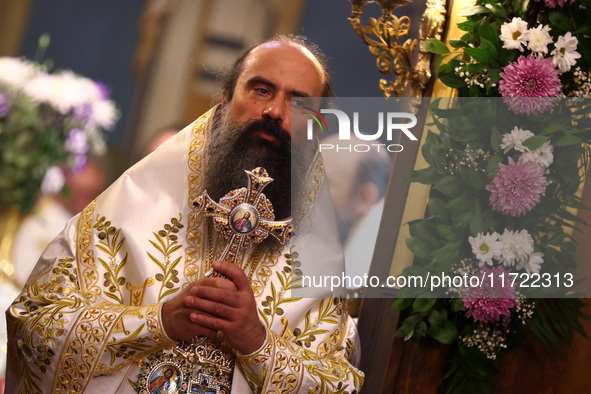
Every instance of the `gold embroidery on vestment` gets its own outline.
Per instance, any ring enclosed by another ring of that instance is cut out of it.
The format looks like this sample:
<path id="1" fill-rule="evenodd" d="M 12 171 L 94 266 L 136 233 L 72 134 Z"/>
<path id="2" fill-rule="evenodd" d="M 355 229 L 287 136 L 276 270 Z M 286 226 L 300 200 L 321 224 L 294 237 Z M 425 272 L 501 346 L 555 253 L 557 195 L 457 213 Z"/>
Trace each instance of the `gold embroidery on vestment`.
<path id="1" fill-rule="evenodd" d="M 98 274 L 96 268 L 94 251 L 91 246 L 92 219 L 94 212 L 96 200 L 94 200 L 81 212 L 81 216 L 79 217 L 76 238 L 76 259 L 78 266 L 78 271 L 81 277 L 81 289 L 94 295 L 90 301 L 93 303 L 102 292 L 98 285 Z"/>
<path id="2" fill-rule="evenodd" d="M 213 108 L 197 120 L 193 127 L 188 159 L 188 165 L 189 169 L 188 182 L 189 190 L 187 203 L 191 206 L 192 203 L 203 190 L 204 177 L 203 172 L 205 168 L 205 156 L 203 152 L 207 139 L 206 135 L 208 131 L 207 129 L 216 108 Z M 192 209 L 188 216 L 188 222 L 186 236 L 187 246 L 185 250 L 185 258 L 184 273 L 187 285 L 203 276 L 205 272 L 203 265 L 198 263 L 205 260 L 203 247 L 206 243 L 203 220 L 197 216 Z"/>
<path id="3" fill-rule="evenodd" d="M 125 286 L 130 293 L 130 304 L 133 306 L 141 306 L 143 302 L 143 299 L 146 289 L 154 284 L 155 282 L 153 278 L 147 278 L 142 285 L 133 286 L 129 280 Z"/>

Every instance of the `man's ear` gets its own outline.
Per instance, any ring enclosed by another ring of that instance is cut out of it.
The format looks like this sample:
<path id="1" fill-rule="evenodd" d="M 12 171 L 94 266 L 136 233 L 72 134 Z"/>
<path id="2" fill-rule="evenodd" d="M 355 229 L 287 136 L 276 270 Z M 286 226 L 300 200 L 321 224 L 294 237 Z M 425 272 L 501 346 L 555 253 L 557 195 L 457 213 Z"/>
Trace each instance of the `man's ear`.
<path id="1" fill-rule="evenodd" d="M 227 103 L 228 99 L 227 100 L 228 96 L 228 93 L 226 89 L 225 88 L 222 92 L 222 100 L 221 104 L 224 105 Z"/>
<path id="2" fill-rule="evenodd" d="M 358 188 L 356 195 L 355 204 L 353 209 L 358 218 L 362 218 L 379 199 L 379 191 L 377 187 L 374 183 L 370 182 L 363 182 Z"/>

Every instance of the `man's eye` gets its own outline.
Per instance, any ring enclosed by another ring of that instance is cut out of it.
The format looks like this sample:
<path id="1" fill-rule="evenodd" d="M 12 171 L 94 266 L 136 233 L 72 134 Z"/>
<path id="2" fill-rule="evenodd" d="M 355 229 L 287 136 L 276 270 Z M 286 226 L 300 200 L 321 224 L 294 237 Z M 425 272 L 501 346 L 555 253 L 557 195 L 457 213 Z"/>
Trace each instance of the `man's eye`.
<path id="1" fill-rule="evenodd" d="M 305 103 L 304 100 L 292 98 L 292 106 L 299 108 L 301 108 L 305 107 Z"/>
<path id="2" fill-rule="evenodd" d="M 265 95 L 269 94 L 269 90 L 265 88 L 259 87 L 260 88 L 255 88 L 255 91 L 263 95 Z"/>

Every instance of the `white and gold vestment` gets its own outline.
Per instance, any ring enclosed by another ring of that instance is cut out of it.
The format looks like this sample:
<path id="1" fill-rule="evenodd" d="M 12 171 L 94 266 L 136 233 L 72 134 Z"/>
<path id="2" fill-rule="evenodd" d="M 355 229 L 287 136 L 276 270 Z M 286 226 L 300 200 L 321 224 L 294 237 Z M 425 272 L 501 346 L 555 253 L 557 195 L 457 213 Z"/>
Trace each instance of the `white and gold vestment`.
<path id="1" fill-rule="evenodd" d="M 22 292 L 7 312 L 9 339 L 7 383 L 6 393 L 70 393 L 74 392 L 133 393 L 141 368 L 149 356 L 176 345 L 164 332 L 160 315 L 162 303 L 178 294 L 183 286 L 204 276 L 223 247 L 223 241 L 207 229 L 204 219 L 195 215 L 192 203 L 203 191 L 204 151 L 207 141 L 213 110 L 210 110 L 148 157 L 126 172 L 99 197 L 69 222 L 65 229 L 47 248 Z M 359 391 L 364 375 L 352 365 L 358 357 L 356 328 L 347 314 L 344 300 L 340 298 L 291 298 L 292 274 L 299 264 L 297 251 L 288 243 L 286 247 L 252 248 L 243 251 L 242 266 L 250 281 L 258 306 L 259 317 L 267 330 L 267 338 L 259 350 L 249 355 L 237 355 L 233 374 L 232 393 L 258 392 L 267 393 L 351 393 Z M 338 276 L 345 267 L 341 265 L 326 270 Z"/>

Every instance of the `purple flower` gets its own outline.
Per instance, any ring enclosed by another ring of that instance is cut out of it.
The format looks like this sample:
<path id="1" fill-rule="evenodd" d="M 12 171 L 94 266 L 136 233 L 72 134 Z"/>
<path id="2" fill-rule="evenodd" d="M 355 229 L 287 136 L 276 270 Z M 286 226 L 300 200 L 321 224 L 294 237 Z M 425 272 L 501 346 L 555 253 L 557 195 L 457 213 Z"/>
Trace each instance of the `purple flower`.
<path id="1" fill-rule="evenodd" d="M 9 115 L 10 113 L 10 98 L 8 94 L 0 93 L 0 117 L 5 117 Z"/>
<path id="2" fill-rule="evenodd" d="M 59 193 L 65 185 L 65 177 L 61 169 L 56 166 L 51 166 L 46 172 L 42 181 L 41 188 L 41 193 L 45 195 L 50 195 Z"/>
<path id="3" fill-rule="evenodd" d="M 542 196 L 545 192 L 547 181 L 544 175 L 544 168 L 532 162 L 525 162 L 520 160 L 516 162 L 510 157 L 508 165 L 499 164 L 499 169 L 494 179 L 486 188 L 491 194 L 489 200 L 493 210 L 516 217 L 527 213 L 533 209 L 540 201 Z"/>
<path id="4" fill-rule="evenodd" d="M 85 104 L 77 106 L 73 108 L 72 115 L 77 119 L 85 123 L 88 122 L 92 114 L 92 107 L 90 104 L 86 103 Z"/>
<path id="5" fill-rule="evenodd" d="M 510 309 L 515 306 L 515 290 L 511 285 L 511 279 L 502 266 L 495 269 L 482 269 L 483 275 L 478 275 L 478 277 L 485 278 L 479 287 L 471 287 L 468 291 L 468 297 L 463 299 L 464 307 L 467 309 L 466 316 L 473 317 L 475 321 L 479 321 L 484 323 L 497 322 L 501 319 L 501 316 L 510 317 Z"/>
<path id="6" fill-rule="evenodd" d="M 560 71 L 553 66 L 552 58 L 538 57 L 534 55 L 520 56 L 517 62 L 511 63 L 504 68 L 500 75 L 499 90 L 512 111 L 518 114 L 535 114 L 543 112 L 552 107 L 552 100 L 548 97 L 556 97 L 560 95 L 562 87 L 559 77 Z"/>
<path id="7" fill-rule="evenodd" d="M 542 1 L 544 2 L 546 7 L 551 8 L 556 8 L 559 4 L 562 8 L 568 1 L 569 3 L 569 0 L 535 0 L 538 2 Z M 574 0 L 570 0 L 570 4 L 572 4 L 576 1 Z"/>
<path id="8" fill-rule="evenodd" d="M 82 154 L 77 154 L 75 155 L 74 156 L 74 162 L 72 167 L 72 171 L 75 172 L 79 172 L 83 170 L 86 166 L 87 162 L 87 158 L 86 155 Z"/>
<path id="9" fill-rule="evenodd" d="M 68 151 L 76 155 L 84 155 L 88 150 L 89 145 L 87 137 L 85 132 L 78 128 L 74 128 L 69 131 L 66 135 L 65 146 Z"/>
<path id="10" fill-rule="evenodd" d="M 99 97 L 103 100 L 109 100 L 110 96 L 110 92 L 105 83 L 99 80 L 97 80 L 96 82 L 95 80 L 95 85 L 99 93 Z"/>

